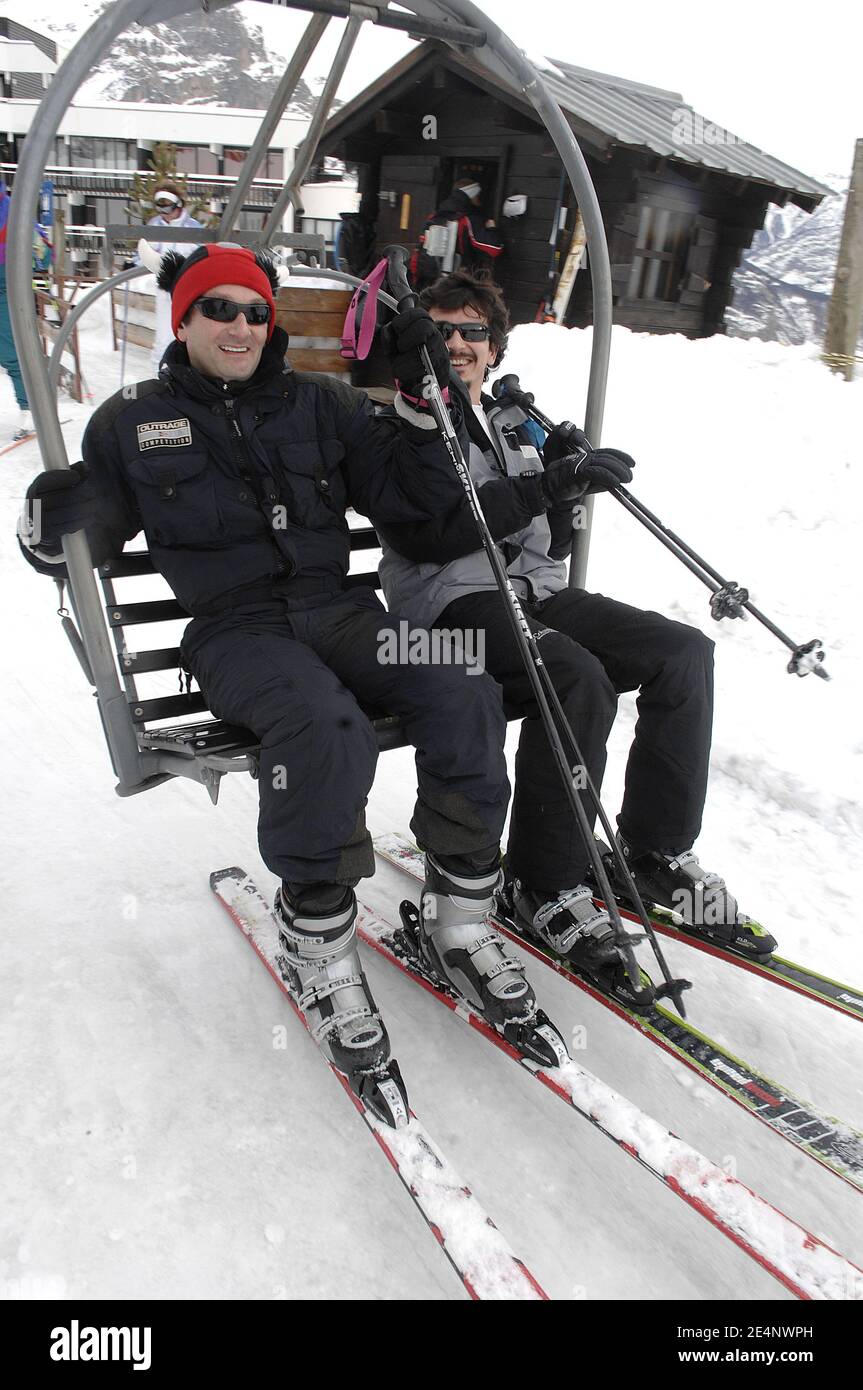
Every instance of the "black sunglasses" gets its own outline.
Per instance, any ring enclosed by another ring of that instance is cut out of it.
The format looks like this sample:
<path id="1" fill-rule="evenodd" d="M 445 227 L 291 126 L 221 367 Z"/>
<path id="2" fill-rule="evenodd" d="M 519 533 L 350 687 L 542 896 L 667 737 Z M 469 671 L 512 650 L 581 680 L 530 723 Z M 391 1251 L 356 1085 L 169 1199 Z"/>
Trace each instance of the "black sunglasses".
<path id="1" fill-rule="evenodd" d="M 477 342 L 487 340 L 491 331 L 488 325 L 476 323 L 452 323 L 444 321 L 436 321 L 435 325 L 446 343 L 457 330 L 464 342 Z"/>
<path id="2" fill-rule="evenodd" d="M 266 302 L 258 301 L 243 305 L 221 297 L 203 297 L 194 302 L 204 317 L 222 323 L 231 323 L 237 318 L 238 314 L 242 314 L 250 326 L 263 326 L 270 323 L 270 307 Z"/>

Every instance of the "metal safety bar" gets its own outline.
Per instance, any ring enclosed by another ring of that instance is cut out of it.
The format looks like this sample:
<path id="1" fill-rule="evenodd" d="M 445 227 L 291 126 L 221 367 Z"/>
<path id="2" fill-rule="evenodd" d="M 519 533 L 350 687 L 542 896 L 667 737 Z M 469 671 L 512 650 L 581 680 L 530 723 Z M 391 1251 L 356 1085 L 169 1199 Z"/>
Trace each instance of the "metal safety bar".
<path id="1" fill-rule="evenodd" d="M 253 143 L 245 159 L 235 186 L 222 215 L 218 229 L 218 240 L 227 240 L 237 218 L 260 163 L 266 156 L 270 141 L 309 61 L 329 22 L 329 18 L 314 13 L 301 39 L 276 90 Z"/>
<path id="2" fill-rule="evenodd" d="M 78 322 L 98 299 L 118 286 L 136 278 L 153 273 L 144 265 L 130 267 L 115 274 L 96 286 L 75 305 L 58 329 L 48 364 L 49 378 L 55 393 L 58 387 L 63 348 Z M 285 246 L 293 250 L 311 250 L 323 261 L 325 257 L 325 239 L 318 233 L 278 233 L 272 239 L 271 246 Z M 157 239 L 155 234 L 170 230 L 174 232 L 174 240 L 194 241 L 202 244 L 218 240 L 218 233 L 208 229 L 185 229 L 185 233 L 166 228 L 137 228 L 154 234 L 148 239 Z M 239 244 L 253 247 L 261 240 L 255 233 L 233 232 L 233 239 Z M 106 245 L 112 235 L 121 241 L 124 225 L 106 227 Z M 321 269 L 308 269 L 306 273 L 317 276 L 326 273 Z M 291 275 L 296 273 L 305 267 L 291 267 Z"/>
<path id="3" fill-rule="evenodd" d="M 216 228 L 177 228 L 154 226 L 147 224 L 108 224 L 105 228 L 105 246 L 104 255 L 106 261 L 112 243 L 132 240 L 165 243 L 204 244 L 228 241 L 240 246 L 258 248 L 262 245 L 260 232 L 235 230 L 223 237 Z M 310 232 L 277 233 L 272 236 L 270 245 L 284 245 L 296 250 L 304 250 L 314 254 L 321 260 L 325 260 L 326 244 L 323 234 Z"/>
<path id="4" fill-rule="evenodd" d="M 472 51 L 476 61 L 493 75 L 515 85 L 541 118 L 565 166 L 586 228 L 592 278 L 594 325 L 584 428 L 593 441 L 600 441 L 611 336 L 611 278 L 607 244 L 598 202 L 582 152 L 556 101 L 528 59 L 471 0 L 411 0 L 393 11 L 381 0 L 356 5 L 347 0 L 278 0 L 289 7 L 348 20 L 337 60 L 344 67 L 362 22 L 400 30 L 417 37 L 432 37 Z M 192 0 L 114 0 L 82 35 L 59 68 L 34 117 L 18 166 L 9 218 L 7 281 L 13 331 L 45 468 L 68 468 L 69 462 L 59 422 L 53 364 L 44 359 L 31 303 L 31 233 L 43 176 L 59 126 L 78 89 L 109 50 L 116 38 L 131 25 L 146 27 L 198 9 Z M 84 531 L 66 537 L 63 544 L 70 589 L 120 794 L 127 795 L 172 775 L 170 752 L 141 749 L 121 684 Z M 301 166 L 309 167 L 319 134 L 335 91 L 329 80 L 322 94 L 320 121 L 315 118 L 258 243 L 276 244 L 276 224 L 290 201 Z M 290 83 L 298 81 L 300 53 L 313 51 L 324 25 L 312 20 L 262 122 L 271 125 L 279 102 L 288 103 Z M 570 581 L 583 584 L 589 529 L 575 533 Z M 66 322 L 69 330 L 99 295 L 141 272 L 136 268 L 120 274 L 85 298 Z M 257 164 L 250 151 L 234 193 L 237 207 Z M 214 238 L 241 241 L 225 215 Z M 356 285 L 356 278 L 334 271 L 314 270 L 309 273 Z M 237 0 L 207 0 L 206 9 L 227 8 Z M 264 124 L 253 150 L 265 147 Z M 185 228 L 182 240 L 192 240 Z"/>
<path id="5" fill-rule="evenodd" d="M 330 113 L 335 96 L 362 25 L 363 19 L 350 18 L 346 27 L 330 70 L 313 112 L 308 132 L 296 152 L 293 166 L 285 185 L 275 200 L 264 224 L 264 243 L 270 245 L 270 239 L 280 225 L 289 201 L 297 213 L 300 209 L 299 187 L 312 163 L 319 139 Z"/>

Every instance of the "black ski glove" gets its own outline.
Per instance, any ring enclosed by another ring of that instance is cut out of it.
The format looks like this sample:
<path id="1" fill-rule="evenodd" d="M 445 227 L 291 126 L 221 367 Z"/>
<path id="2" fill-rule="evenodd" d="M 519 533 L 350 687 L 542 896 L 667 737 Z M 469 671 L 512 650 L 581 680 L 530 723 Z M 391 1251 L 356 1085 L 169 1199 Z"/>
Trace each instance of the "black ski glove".
<path id="1" fill-rule="evenodd" d="M 575 455 L 581 452 L 590 452 L 590 445 L 584 432 L 570 421 L 562 421 L 548 434 L 542 449 L 543 459 L 547 465 L 565 457 Z"/>
<path id="2" fill-rule="evenodd" d="M 425 309 L 414 307 L 398 313 L 381 331 L 381 343 L 390 359 L 392 375 L 404 393 L 412 397 L 422 398 L 425 367 L 421 354 L 421 346 L 427 348 L 436 379 L 442 390 L 448 385 L 450 373 L 449 352 L 441 335 Z"/>
<path id="3" fill-rule="evenodd" d="M 58 547 L 63 536 L 89 527 L 97 520 L 98 502 L 95 489 L 89 477 L 89 468 L 84 462 L 76 462 L 68 469 L 44 471 L 33 480 L 26 493 L 27 508 L 33 546 Z"/>
<path id="4" fill-rule="evenodd" d="M 576 501 L 588 492 L 597 492 L 630 483 L 635 462 L 627 453 L 613 449 L 601 449 L 558 459 L 546 466 L 541 478 L 543 493 L 551 506 Z"/>

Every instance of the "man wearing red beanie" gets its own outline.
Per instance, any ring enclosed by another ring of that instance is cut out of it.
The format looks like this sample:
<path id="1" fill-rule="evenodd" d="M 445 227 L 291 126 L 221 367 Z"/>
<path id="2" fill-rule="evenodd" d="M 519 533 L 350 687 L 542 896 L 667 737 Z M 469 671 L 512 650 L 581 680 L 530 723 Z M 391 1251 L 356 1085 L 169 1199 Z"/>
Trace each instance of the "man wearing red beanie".
<path id="1" fill-rule="evenodd" d="M 447 965 L 461 990 L 499 1026 L 536 1017 L 535 999 L 523 972 L 485 922 L 499 873 L 499 844 L 509 791 L 503 749 L 506 724 L 497 685 L 461 657 L 442 665 L 399 664 L 382 655 L 383 634 L 400 630 L 398 614 L 386 614 L 373 588 L 345 588 L 350 551 L 345 511 L 349 504 L 376 523 L 418 523 L 451 510 L 462 489 L 432 420 L 409 403 L 422 397 L 424 345 L 441 386 L 449 381 L 449 351 L 424 309 L 398 313 L 383 335 L 395 377 L 403 387 L 394 415 L 377 417 L 365 395 L 332 378 L 294 372 L 286 359 L 287 335 L 274 324 L 275 269 L 267 258 L 236 247 L 209 244 L 185 258 L 169 253 L 162 261 L 158 284 L 171 293 L 174 341 L 163 357 L 159 377 L 117 394 L 96 410 L 83 439 L 84 463 L 67 472 L 40 475 L 27 495 L 41 498 L 41 538 L 32 560 L 57 574 L 63 534 L 85 528 L 97 565 L 143 528 L 153 560 L 192 619 L 183 636 L 182 656 L 218 718 L 252 729 L 261 741 L 259 842 L 264 861 L 282 881 L 275 903 L 290 980 L 313 1033 L 336 1066 L 353 1078 L 386 1074 L 390 1045 L 357 956 L 355 883 L 374 872 L 374 857 L 363 814 L 377 759 L 377 737 L 359 702 L 398 714 L 417 753 L 418 793 L 412 828 L 433 866 L 439 920 L 446 927 Z"/>

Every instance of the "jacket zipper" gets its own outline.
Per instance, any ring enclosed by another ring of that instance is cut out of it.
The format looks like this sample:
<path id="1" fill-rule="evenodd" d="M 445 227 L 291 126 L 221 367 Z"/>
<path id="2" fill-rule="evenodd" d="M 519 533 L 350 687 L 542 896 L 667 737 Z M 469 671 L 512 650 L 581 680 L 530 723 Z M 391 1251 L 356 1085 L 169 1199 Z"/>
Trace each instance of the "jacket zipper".
<path id="1" fill-rule="evenodd" d="M 240 476 L 250 489 L 260 512 L 264 515 L 268 523 L 272 540 L 280 559 L 280 564 L 288 575 L 296 571 L 296 564 L 293 557 L 284 554 L 273 529 L 273 509 L 276 497 L 272 497 L 269 504 L 264 500 L 253 473 L 245 439 L 237 416 L 235 402 L 231 397 L 225 396 L 225 407 L 235 460 L 239 468 Z"/>

